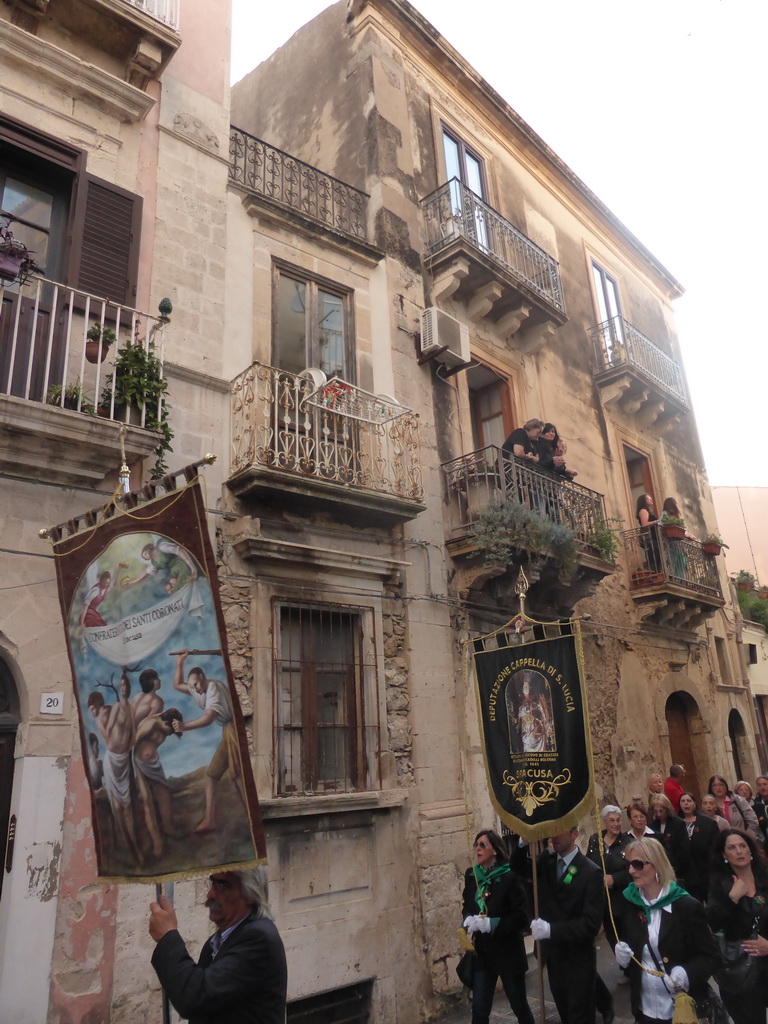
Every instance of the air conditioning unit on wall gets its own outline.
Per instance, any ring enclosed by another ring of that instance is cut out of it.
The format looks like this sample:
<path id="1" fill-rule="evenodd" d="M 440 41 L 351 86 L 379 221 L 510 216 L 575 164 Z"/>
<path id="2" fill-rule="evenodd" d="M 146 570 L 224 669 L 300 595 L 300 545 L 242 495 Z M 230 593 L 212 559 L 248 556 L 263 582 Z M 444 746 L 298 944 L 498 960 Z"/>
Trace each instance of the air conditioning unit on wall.
<path id="1" fill-rule="evenodd" d="M 422 358 L 428 359 L 432 356 L 437 360 L 451 367 L 462 365 L 470 362 L 469 330 L 465 324 L 436 307 L 428 307 L 421 313 L 421 329 L 420 354 Z"/>

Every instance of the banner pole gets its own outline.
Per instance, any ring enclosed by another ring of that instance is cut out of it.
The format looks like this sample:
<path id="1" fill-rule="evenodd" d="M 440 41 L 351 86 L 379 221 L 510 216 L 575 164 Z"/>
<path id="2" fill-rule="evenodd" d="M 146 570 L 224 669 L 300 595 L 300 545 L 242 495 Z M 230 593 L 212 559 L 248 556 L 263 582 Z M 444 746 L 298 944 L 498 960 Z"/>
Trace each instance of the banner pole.
<path id="1" fill-rule="evenodd" d="M 535 940 L 535 953 L 537 961 L 537 976 L 540 1007 L 539 1018 L 541 1024 L 545 1024 L 544 987 L 542 950 L 540 942 Z M 539 918 L 538 882 L 537 867 L 539 851 L 539 841 L 533 841 L 530 845 L 532 860 L 533 895 L 534 917 Z"/>
<path id="2" fill-rule="evenodd" d="M 164 886 L 160 883 L 155 884 L 156 901 L 160 904 L 162 895 L 166 895 L 169 902 L 173 907 L 174 899 L 174 886 L 171 881 Z M 163 1002 L 162 1009 L 162 1020 L 163 1024 L 171 1024 L 171 1011 L 170 1000 L 165 990 L 161 985 L 162 998 Z"/>

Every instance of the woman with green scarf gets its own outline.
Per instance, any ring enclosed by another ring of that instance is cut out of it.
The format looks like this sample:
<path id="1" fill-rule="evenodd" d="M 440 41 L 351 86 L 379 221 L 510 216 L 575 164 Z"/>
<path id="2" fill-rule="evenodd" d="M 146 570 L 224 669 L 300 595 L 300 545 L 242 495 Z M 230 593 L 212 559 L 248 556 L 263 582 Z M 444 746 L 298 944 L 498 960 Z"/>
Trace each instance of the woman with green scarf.
<path id="1" fill-rule="evenodd" d="M 527 963 L 523 935 L 529 924 L 522 883 L 510 868 L 502 838 L 494 830 L 481 830 L 475 838 L 473 846 L 475 863 L 466 871 L 463 894 L 463 926 L 474 942 L 474 969 L 472 1003 L 472 1024 L 488 1024 L 497 981 L 500 977 L 510 1005 L 520 1024 L 534 1024 L 534 1019 L 527 1001 L 525 982 Z"/>
<path id="2" fill-rule="evenodd" d="M 619 966 L 629 970 L 632 1010 L 639 1024 L 672 1024 L 675 996 L 680 992 L 688 992 L 696 1002 L 708 996 L 707 982 L 719 964 L 719 952 L 708 924 L 703 906 L 676 883 L 674 870 L 661 844 L 649 837 L 632 842 L 624 852 L 632 882 L 624 889 L 618 930 L 622 940 L 616 945 L 615 954 Z"/>

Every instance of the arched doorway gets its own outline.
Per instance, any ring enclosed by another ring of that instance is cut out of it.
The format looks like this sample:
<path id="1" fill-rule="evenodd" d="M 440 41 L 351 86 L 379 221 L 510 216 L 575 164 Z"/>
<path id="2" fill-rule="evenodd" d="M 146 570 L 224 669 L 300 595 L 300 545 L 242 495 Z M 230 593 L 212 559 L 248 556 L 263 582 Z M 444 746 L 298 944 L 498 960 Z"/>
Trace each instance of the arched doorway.
<path id="1" fill-rule="evenodd" d="M 685 691 L 676 691 L 668 697 L 665 708 L 665 716 L 668 728 L 671 763 L 684 765 L 686 772 L 683 783 L 686 789 L 692 792 L 698 803 L 701 796 L 700 775 L 691 734 L 691 720 L 694 716 L 699 717 L 698 703 Z"/>
<path id="2" fill-rule="evenodd" d="M 733 709 L 729 712 L 728 729 L 730 739 L 734 769 L 734 779 L 731 785 L 735 785 L 737 781 L 743 778 L 746 771 L 750 765 L 750 757 L 745 726 L 740 711 Z"/>
<path id="3" fill-rule="evenodd" d="M 20 719 L 17 690 L 9 667 L 0 656 L 0 850 L 4 859 L 0 866 L 0 899 L 2 895 L 3 880 L 6 873 L 6 865 L 5 858 L 9 829 L 14 770 L 14 755 L 16 735 Z"/>

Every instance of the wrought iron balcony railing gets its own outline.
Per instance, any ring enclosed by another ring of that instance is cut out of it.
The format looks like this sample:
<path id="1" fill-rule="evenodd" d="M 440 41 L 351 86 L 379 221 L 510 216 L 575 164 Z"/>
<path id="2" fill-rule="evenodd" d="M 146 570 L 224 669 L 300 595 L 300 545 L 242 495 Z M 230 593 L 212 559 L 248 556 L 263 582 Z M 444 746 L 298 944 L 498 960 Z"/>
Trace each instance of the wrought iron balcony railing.
<path id="1" fill-rule="evenodd" d="M 659 524 L 652 525 L 624 532 L 623 537 L 630 578 L 630 590 L 637 591 L 667 583 L 703 596 L 721 600 L 722 592 L 715 558 L 704 554 L 700 542 L 689 539 L 670 539 Z"/>
<path id="2" fill-rule="evenodd" d="M 232 469 L 233 474 L 256 465 L 342 486 L 420 502 L 423 496 L 418 417 L 386 397 L 374 396 L 346 382 L 334 378 L 319 388 L 310 380 L 271 366 L 255 363 L 233 380 Z"/>
<path id="3" fill-rule="evenodd" d="M 426 226 L 428 251 L 433 254 L 438 253 L 458 237 L 462 237 L 472 246 L 565 314 L 565 305 L 558 262 L 503 217 L 455 177 L 441 186 L 422 200 Z"/>
<path id="4" fill-rule="evenodd" d="M 174 30 L 178 30 L 179 24 L 179 0 L 123 0 L 129 5 L 148 14 L 155 19 L 167 25 Z"/>
<path id="5" fill-rule="evenodd" d="M 145 426 L 146 422 L 162 418 L 162 398 L 139 409 L 115 403 L 126 389 L 120 387 L 120 373 L 126 373 L 118 363 L 118 378 L 114 382 L 115 364 L 128 345 L 140 345 L 144 350 L 153 342 L 155 353 L 162 364 L 164 326 L 168 321 L 67 286 L 38 277 L 30 277 L 23 286 L 0 286 L 0 394 L 69 409 L 84 414 Z M 99 329 L 112 331 L 114 340 L 109 346 L 89 341 L 88 334 L 99 333 Z"/>
<path id="6" fill-rule="evenodd" d="M 507 497 L 511 497 L 528 507 L 571 529 L 583 544 L 589 545 L 596 528 L 605 518 L 603 495 L 588 488 L 535 468 L 495 446 L 487 446 L 443 465 L 455 526 L 464 527 L 472 525 L 485 508 Z"/>
<path id="7" fill-rule="evenodd" d="M 595 349 L 598 372 L 627 365 L 637 368 L 657 386 L 687 404 L 686 392 L 680 367 L 676 361 L 621 316 L 616 316 L 590 329 Z"/>
<path id="8" fill-rule="evenodd" d="M 243 186 L 257 194 L 298 212 L 319 223 L 359 240 L 367 240 L 367 194 L 233 126 L 230 130 L 230 181 Z"/>

